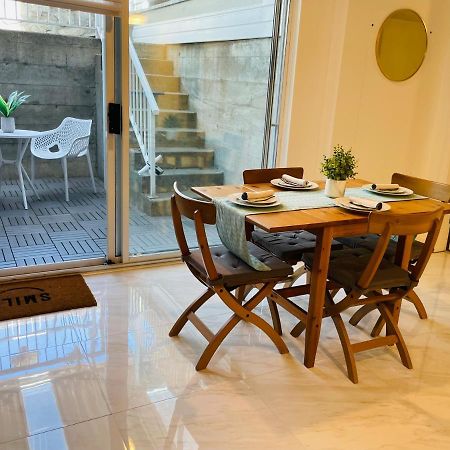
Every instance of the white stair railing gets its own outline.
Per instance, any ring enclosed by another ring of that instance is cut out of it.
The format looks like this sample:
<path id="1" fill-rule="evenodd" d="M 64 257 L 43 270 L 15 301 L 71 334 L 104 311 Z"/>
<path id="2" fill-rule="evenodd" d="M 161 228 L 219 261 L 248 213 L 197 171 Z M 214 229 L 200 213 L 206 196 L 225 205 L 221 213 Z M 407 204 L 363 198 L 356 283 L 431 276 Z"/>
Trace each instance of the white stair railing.
<path id="1" fill-rule="evenodd" d="M 133 43 L 130 38 L 129 42 L 130 62 L 130 121 L 145 162 L 145 166 L 138 172 L 140 176 L 150 176 L 150 196 L 156 197 L 156 170 L 155 145 L 156 123 L 156 117 L 159 113 L 159 109 L 152 90 L 149 84 Z"/>

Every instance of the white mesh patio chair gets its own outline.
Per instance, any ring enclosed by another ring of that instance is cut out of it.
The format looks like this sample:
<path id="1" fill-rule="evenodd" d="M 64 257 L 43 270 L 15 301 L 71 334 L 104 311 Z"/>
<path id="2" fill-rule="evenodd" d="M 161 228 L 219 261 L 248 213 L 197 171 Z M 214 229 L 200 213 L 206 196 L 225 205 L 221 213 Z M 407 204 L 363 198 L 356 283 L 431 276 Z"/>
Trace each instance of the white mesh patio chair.
<path id="1" fill-rule="evenodd" d="M 64 174 L 65 188 L 65 199 L 69 202 L 69 192 L 67 160 L 86 156 L 94 193 L 96 192 L 96 188 L 89 151 L 89 142 L 92 120 L 86 120 L 67 117 L 62 122 L 58 128 L 45 132 L 31 140 L 31 152 L 34 157 L 50 160 L 61 159 Z M 34 161 L 32 164 L 32 177 L 34 180 Z"/>

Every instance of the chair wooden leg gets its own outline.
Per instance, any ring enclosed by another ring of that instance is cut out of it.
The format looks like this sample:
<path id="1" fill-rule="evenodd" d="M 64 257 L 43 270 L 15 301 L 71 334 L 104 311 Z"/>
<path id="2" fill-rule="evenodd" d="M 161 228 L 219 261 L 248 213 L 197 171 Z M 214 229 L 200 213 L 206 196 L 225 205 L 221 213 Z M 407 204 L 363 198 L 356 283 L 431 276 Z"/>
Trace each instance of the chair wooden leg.
<path id="1" fill-rule="evenodd" d="M 332 298 L 334 298 L 340 290 L 340 288 L 335 288 L 337 289 L 334 289 L 330 291 L 330 296 L 331 294 Z"/>
<path id="2" fill-rule="evenodd" d="M 209 343 L 204 351 L 201 356 L 196 365 L 196 371 L 204 370 L 207 366 L 220 345 L 225 338 L 239 322 L 241 319 L 235 313 L 220 329 Z"/>
<path id="3" fill-rule="evenodd" d="M 348 377 L 354 384 L 358 383 L 358 377 L 355 358 L 351 343 L 342 317 L 338 314 L 331 317 L 336 328 L 343 350 L 346 363 Z M 327 291 L 327 297 L 326 302 L 331 306 L 335 304 L 331 296 Z"/>
<path id="4" fill-rule="evenodd" d="M 240 305 L 237 299 L 232 295 L 223 287 L 219 287 L 215 291 L 226 305 L 235 313 L 221 328 L 212 338 L 200 358 L 196 366 L 196 370 L 202 370 L 206 368 L 209 362 L 216 351 L 225 338 L 239 322 L 241 320 L 249 322 L 261 329 L 273 342 L 281 354 L 288 353 L 287 347 L 283 340 L 267 322 L 258 316 L 251 312 L 264 298 L 268 296 L 274 287 L 276 283 L 268 283 L 250 299 L 244 305 Z"/>
<path id="5" fill-rule="evenodd" d="M 349 321 L 350 325 L 356 326 L 367 314 L 376 309 L 377 309 L 376 304 L 366 304 L 357 310 L 352 316 Z"/>
<path id="6" fill-rule="evenodd" d="M 343 350 L 349 379 L 354 383 L 358 383 L 358 377 L 355 358 L 351 347 L 351 343 L 343 320 L 340 315 L 332 316 L 332 319 L 336 328 Z"/>
<path id="7" fill-rule="evenodd" d="M 244 286 L 239 286 L 236 290 L 236 296 L 241 305 L 242 304 L 249 293 L 253 288 L 253 286 L 251 285 L 242 285 Z"/>
<path id="8" fill-rule="evenodd" d="M 251 323 L 259 328 L 270 338 L 281 354 L 288 353 L 288 350 L 286 345 L 282 339 L 266 321 L 257 315 L 251 312 L 265 297 L 269 296 L 276 283 L 266 283 L 263 288 L 254 295 L 251 299 L 241 306 L 231 294 L 223 288 L 217 289 L 216 292 L 228 307 L 243 320 Z"/>
<path id="9" fill-rule="evenodd" d="M 397 338 L 396 346 L 403 364 L 407 368 L 411 369 L 413 368 L 411 359 L 409 353 L 402 335 L 396 321 L 389 308 L 386 304 L 381 303 L 377 306 L 380 312 L 386 322 L 388 332 L 395 335 Z"/>
<path id="10" fill-rule="evenodd" d="M 208 299 L 214 295 L 214 290 L 209 289 L 204 293 L 200 297 L 190 304 L 177 320 L 171 329 L 169 333 L 169 337 L 177 336 L 180 332 L 188 320 L 188 315 L 192 312 L 197 311 Z"/>
<path id="11" fill-rule="evenodd" d="M 421 319 L 426 319 L 428 318 L 426 310 L 420 298 L 415 291 L 412 290 L 405 298 L 408 301 L 412 303 L 415 307 L 420 318 Z"/>
<path id="12" fill-rule="evenodd" d="M 283 285 L 283 288 L 287 288 L 292 286 L 301 276 L 308 273 L 304 265 L 303 265 L 294 271 L 294 272 L 289 278 Z"/>
<path id="13" fill-rule="evenodd" d="M 303 332 L 306 328 L 306 324 L 305 324 L 301 321 L 291 330 L 290 334 L 294 337 L 299 337 Z"/>
<path id="14" fill-rule="evenodd" d="M 380 335 L 382 330 L 386 323 L 382 315 L 380 315 L 377 320 L 371 332 L 371 336 L 374 337 L 376 337 Z"/>
<path id="15" fill-rule="evenodd" d="M 281 336 L 282 334 L 282 329 L 281 322 L 278 310 L 277 304 L 272 300 L 268 297 L 268 302 L 269 308 L 271 315 L 274 330 Z"/>
<path id="16" fill-rule="evenodd" d="M 306 284 L 311 284 L 311 271 L 307 270 L 306 271 Z"/>

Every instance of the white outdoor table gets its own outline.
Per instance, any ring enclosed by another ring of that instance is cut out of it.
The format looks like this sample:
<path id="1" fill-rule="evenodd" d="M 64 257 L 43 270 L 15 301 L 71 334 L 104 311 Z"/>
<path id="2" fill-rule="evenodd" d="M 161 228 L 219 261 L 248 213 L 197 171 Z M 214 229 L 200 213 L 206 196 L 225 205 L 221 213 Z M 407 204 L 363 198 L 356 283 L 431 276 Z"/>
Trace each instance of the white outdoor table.
<path id="1" fill-rule="evenodd" d="M 19 177 L 19 181 L 23 198 L 24 208 L 28 209 L 25 186 L 23 176 L 27 179 L 38 199 L 40 198 L 30 178 L 22 165 L 22 161 L 31 139 L 40 135 L 42 133 L 38 131 L 24 130 L 16 129 L 14 133 L 5 133 L 0 130 L 0 139 L 17 139 L 17 156 L 15 160 L 4 159 L 0 148 L 0 169 L 5 164 L 15 165 L 17 169 Z"/>

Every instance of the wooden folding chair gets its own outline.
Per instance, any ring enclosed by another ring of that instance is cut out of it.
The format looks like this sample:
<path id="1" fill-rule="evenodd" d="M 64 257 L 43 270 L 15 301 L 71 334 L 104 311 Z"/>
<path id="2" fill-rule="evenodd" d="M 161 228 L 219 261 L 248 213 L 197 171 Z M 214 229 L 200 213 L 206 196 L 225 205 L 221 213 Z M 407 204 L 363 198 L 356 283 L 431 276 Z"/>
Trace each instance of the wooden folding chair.
<path id="1" fill-rule="evenodd" d="M 314 252 L 316 244 L 316 236 L 308 231 L 301 230 L 290 232 L 270 233 L 260 230 L 251 229 L 251 240 L 257 245 L 273 254 L 290 265 L 294 266 L 300 262 L 304 252 Z M 290 167 L 288 168 L 250 169 L 243 171 L 243 180 L 245 184 L 269 183 L 272 179 L 279 178 L 284 174 L 298 178 L 302 178 L 304 171 L 302 167 Z M 302 264 L 285 283 L 285 287 L 291 286 L 296 280 L 306 272 Z M 331 247 L 335 250 L 339 249 L 343 247 L 341 243 L 334 241 Z"/>
<path id="2" fill-rule="evenodd" d="M 450 185 L 410 176 L 398 173 L 394 173 L 391 180 L 392 182 L 411 189 L 416 193 L 446 203 L 450 202 Z M 362 247 L 372 250 L 376 247 L 378 240 L 378 234 L 345 238 L 338 238 L 339 241 L 348 246 L 353 248 Z M 412 290 L 405 299 L 412 303 L 415 307 L 420 318 L 426 320 L 427 314 L 426 309 L 416 292 Z M 350 323 L 355 326 L 370 312 L 377 308 L 372 304 L 359 309 L 350 319 Z M 423 244 L 416 240 L 412 243 L 410 264 L 415 264 L 423 248 Z M 397 244 L 396 240 L 390 240 L 384 257 L 393 261 L 395 259 Z M 384 318 L 380 315 L 370 335 L 374 337 L 379 335 L 385 324 Z"/>
<path id="3" fill-rule="evenodd" d="M 356 384 L 358 380 L 354 353 L 383 346 L 396 344 L 403 364 L 408 368 L 413 368 L 410 357 L 398 325 L 398 318 L 402 298 L 410 294 L 417 285 L 429 259 L 438 236 L 443 216 L 443 207 L 436 207 L 434 211 L 417 214 L 399 214 L 372 212 L 369 217 L 368 231 L 380 235 L 374 251 L 362 248 L 338 250 L 331 253 L 328 275 L 328 279 L 345 290 L 346 294 L 344 299 L 336 303 L 327 289 L 323 317 L 331 317 L 336 327 L 344 352 L 349 379 Z M 386 322 L 386 336 L 356 343 L 351 343 L 340 313 L 349 307 L 374 305 Z M 427 232 L 427 238 L 416 264 L 405 269 L 399 264 L 383 258 L 392 235 L 411 236 Z M 290 333 L 295 336 L 300 335 L 306 327 L 307 313 L 302 311 L 301 321 Z M 307 253 L 303 257 L 306 266 L 312 268 L 314 255 Z M 274 294 L 271 299 L 283 306 Z M 388 291 L 384 295 L 383 290 Z"/>
<path id="4" fill-rule="evenodd" d="M 170 331 L 169 336 L 177 336 L 189 320 L 207 340 L 208 344 L 201 356 L 196 366 L 197 370 L 205 369 L 219 346 L 225 338 L 241 320 L 248 322 L 256 326 L 268 336 L 276 346 L 280 353 L 288 353 L 288 349 L 282 339 L 268 323 L 253 312 L 254 308 L 269 295 L 275 285 L 292 273 L 292 267 L 252 243 L 248 243 L 250 253 L 269 267 L 269 271 L 256 271 L 233 254 L 224 245 L 209 247 L 204 224 L 216 224 L 216 209 L 213 203 L 203 201 L 190 198 L 181 193 L 175 182 L 174 187 L 174 194 L 171 199 L 172 215 L 175 233 L 182 254 L 182 258 L 194 276 L 206 287 L 206 291 L 197 299 L 188 306 L 178 319 Z M 233 313 L 232 317 L 223 325 L 217 333 L 213 333 L 195 313 L 215 293 Z M 199 249 L 190 250 L 187 243 L 182 222 L 182 217 L 194 220 Z M 242 287 L 258 285 L 258 292 L 243 304 L 232 292 Z"/>

